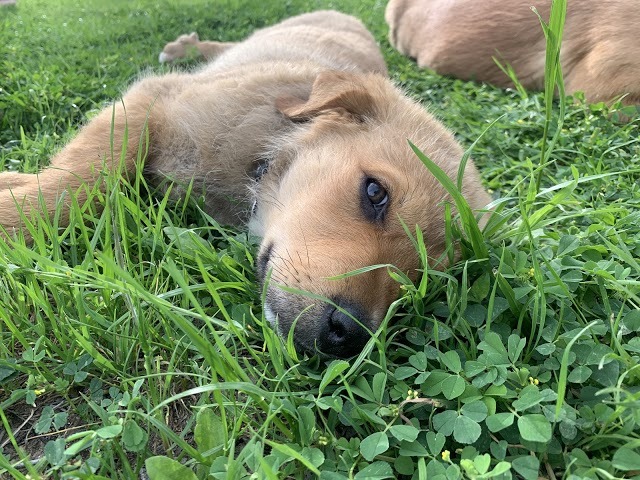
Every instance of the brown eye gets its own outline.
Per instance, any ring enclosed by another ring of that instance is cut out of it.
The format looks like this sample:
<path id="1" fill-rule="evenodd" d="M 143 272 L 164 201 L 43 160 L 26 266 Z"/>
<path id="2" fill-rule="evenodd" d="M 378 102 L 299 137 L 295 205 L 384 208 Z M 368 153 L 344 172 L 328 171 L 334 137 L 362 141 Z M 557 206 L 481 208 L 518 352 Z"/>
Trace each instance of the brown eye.
<path id="1" fill-rule="evenodd" d="M 361 204 L 364 215 L 371 221 L 378 222 L 383 221 L 389 202 L 389 195 L 387 191 L 378 180 L 371 178 L 367 178 L 363 184 L 361 198 Z"/>

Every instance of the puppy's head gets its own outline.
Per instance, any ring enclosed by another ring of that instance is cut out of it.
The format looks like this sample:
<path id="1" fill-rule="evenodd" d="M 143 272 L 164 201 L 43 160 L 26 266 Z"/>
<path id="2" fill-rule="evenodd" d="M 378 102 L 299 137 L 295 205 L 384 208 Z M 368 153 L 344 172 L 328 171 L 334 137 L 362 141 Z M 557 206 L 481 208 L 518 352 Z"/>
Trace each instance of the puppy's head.
<path id="1" fill-rule="evenodd" d="M 299 127 L 279 148 L 266 177 L 258 188 L 258 216 L 263 238 L 258 259 L 258 274 L 263 282 L 270 273 L 265 306 L 266 316 L 286 335 L 295 323 L 294 340 L 300 349 L 345 357 L 358 353 L 381 322 L 389 306 L 398 295 L 399 287 L 384 267 L 349 277 L 340 275 L 373 265 L 392 264 L 415 280 L 421 266 L 412 242 L 403 229 L 402 221 L 413 231 L 417 224 L 424 233 L 429 258 L 441 260 L 445 248 L 444 229 L 444 203 L 449 200 L 447 193 L 410 149 L 407 139 L 411 139 L 451 177 L 455 178 L 462 152 L 450 133 L 422 108 L 404 96 L 384 77 L 331 72 L 318 75 L 308 99 L 282 98 L 276 103 L 279 110 Z M 469 163 L 465 176 L 464 191 L 472 207 L 481 208 L 489 202 L 474 167 Z"/>

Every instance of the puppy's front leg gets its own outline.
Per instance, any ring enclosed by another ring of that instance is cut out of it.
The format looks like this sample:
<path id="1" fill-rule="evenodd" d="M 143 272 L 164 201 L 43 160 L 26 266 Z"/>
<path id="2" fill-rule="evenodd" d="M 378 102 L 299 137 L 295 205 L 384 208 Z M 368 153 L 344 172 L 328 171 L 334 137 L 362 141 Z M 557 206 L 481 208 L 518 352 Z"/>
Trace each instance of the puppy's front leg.
<path id="1" fill-rule="evenodd" d="M 0 236 L 4 231 L 10 235 L 20 229 L 29 240 L 22 217 L 33 218 L 35 212 L 54 215 L 63 194 L 75 195 L 80 205 L 87 200 L 87 192 L 103 177 L 120 171 L 127 173 L 135 171 L 139 142 L 148 127 L 150 141 L 154 136 L 154 129 L 162 122 L 164 97 L 171 89 L 172 76 L 162 78 L 147 78 L 137 83 L 114 105 L 105 109 L 80 130 L 77 136 L 52 159 L 50 165 L 37 174 L 27 174 L 11 172 L 0 173 Z M 70 203 L 67 198 L 61 206 L 60 225 L 64 226 L 68 223 Z"/>
<path id="2" fill-rule="evenodd" d="M 0 172 L 0 191 L 11 188 L 15 188 L 29 182 L 32 176 L 31 174 L 20 173 L 16 172 Z"/>

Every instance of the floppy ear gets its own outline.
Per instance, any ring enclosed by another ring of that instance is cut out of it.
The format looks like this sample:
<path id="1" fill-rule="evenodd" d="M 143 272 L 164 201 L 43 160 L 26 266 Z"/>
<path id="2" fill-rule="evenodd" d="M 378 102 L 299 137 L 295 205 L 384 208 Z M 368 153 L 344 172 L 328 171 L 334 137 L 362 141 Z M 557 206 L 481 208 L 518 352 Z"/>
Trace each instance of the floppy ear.
<path id="1" fill-rule="evenodd" d="M 189 36 L 189 39 L 198 42 L 199 40 L 198 34 L 196 32 L 192 32 Z"/>
<path id="2" fill-rule="evenodd" d="M 322 114 L 331 112 L 352 117 L 360 121 L 365 117 L 374 113 L 374 99 L 366 88 L 361 75 L 335 71 L 321 72 L 315 79 L 309 99 L 305 100 L 292 96 L 284 96 L 276 99 L 276 108 L 282 113 L 294 121 L 305 121 Z"/>

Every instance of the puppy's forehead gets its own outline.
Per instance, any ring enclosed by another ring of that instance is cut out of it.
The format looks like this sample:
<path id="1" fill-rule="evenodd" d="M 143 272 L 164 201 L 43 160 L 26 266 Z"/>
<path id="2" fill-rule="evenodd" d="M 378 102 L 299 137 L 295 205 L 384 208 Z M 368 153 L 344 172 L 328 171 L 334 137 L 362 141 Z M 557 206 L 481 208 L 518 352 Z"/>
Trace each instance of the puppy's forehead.
<path id="1" fill-rule="evenodd" d="M 376 170 L 386 170 L 390 173 L 399 169 L 426 169 L 409 146 L 409 139 L 420 145 L 430 146 L 430 142 L 421 139 L 413 140 L 417 135 L 411 136 L 393 130 L 389 133 L 383 129 L 366 129 L 363 126 L 362 131 L 348 132 L 348 134 L 335 135 L 317 139 L 307 149 L 297 151 L 298 160 L 302 160 L 302 165 L 295 165 L 302 168 L 309 167 L 322 169 L 328 166 L 339 166 L 345 169 L 354 168 Z"/>

